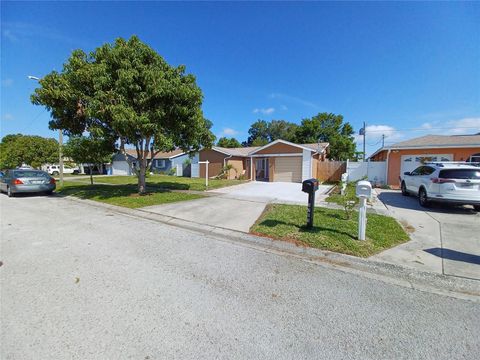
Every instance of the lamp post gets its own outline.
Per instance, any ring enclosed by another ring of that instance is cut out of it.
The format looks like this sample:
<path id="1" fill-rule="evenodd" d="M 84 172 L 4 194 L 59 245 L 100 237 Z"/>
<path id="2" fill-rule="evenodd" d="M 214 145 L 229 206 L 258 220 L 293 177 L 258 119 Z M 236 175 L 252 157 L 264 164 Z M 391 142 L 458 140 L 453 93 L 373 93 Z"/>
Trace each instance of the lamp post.
<path id="1" fill-rule="evenodd" d="M 63 155 L 62 151 L 63 139 L 63 133 L 61 129 L 59 129 L 59 136 L 58 140 L 59 144 L 59 170 L 60 182 L 60 186 L 63 187 L 64 182 L 64 178 L 63 173 L 64 175 L 63 162 Z M 29 75 L 27 79 L 38 81 L 41 79 L 37 77 Z"/>

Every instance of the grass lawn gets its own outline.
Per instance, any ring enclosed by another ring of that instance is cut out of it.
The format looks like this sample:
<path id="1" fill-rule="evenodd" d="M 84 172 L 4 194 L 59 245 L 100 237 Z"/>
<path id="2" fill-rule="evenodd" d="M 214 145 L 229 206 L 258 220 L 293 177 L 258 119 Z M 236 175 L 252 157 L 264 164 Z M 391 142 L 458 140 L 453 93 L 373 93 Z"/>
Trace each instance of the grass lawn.
<path id="1" fill-rule="evenodd" d="M 65 181 L 63 188 L 57 189 L 57 193 L 61 195 L 71 195 L 83 199 L 88 199 L 115 205 L 131 208 L 136 208 L 167 203 L 197 199 L 203 197 L 202 195 L 174 192 L 169 191 L 156 188 L 147 189 L 149 193 L 142 196 L 138 195 L 136 185 L 106 185 L 96 184 L 92 185 L 86 184 L 81 184 L 75 181 Z"/>
<path id="2" fill-rule="evenodd" d="M 150 187 L 175 190 L 192 190 L 201 191 L 206 190 L 204 178 L 196 178 L 180 177 L 164 175 L 149 175 L 146 180 L 147 184 L 147 188 Z M 94 182 L 123 185 L 137 185 L 137 176 L 106 176 L 95 179 L 94 177 Z M 209 183 L 208 190 L 240 184 L 246 182 L 239 180 L 223 180 L 209 179 Z M 79 179 L 78 182 L 89 182 L 89 179 Z"/>
<path id="3" fill-rule="evenodd" d="M 340 194 L 341 187 L 340 183 L 331 193 L 325 200 L 327 202 L 335 203 L 339 205 L 343 205 L 343 200 L 341 200 L 345 197 Z M 359 200 L 356 196 L 355 194 L 356 188 L 356 182 L 352 182 L 347 184 L 346 191 L 345 195 L 348 200 L 355 201 L 355 204 L 358 204 Z"/>
<path id="4" fill-rule="evenodd" d="M 314 227 L 310 229 L 305 228 L 307 210 L 307 206 L 287 205 L 270 205 L 264 213 L 251 228 L 252 233 L 278 239 L 290 241 L 312 247 L 347 254 L 363 257 L 367 257 L 409 240 L 407 234 L 396 220 L 390 217 L 374 214 L 367 214 L 368 221 L 366 235 L 367 241 L 356 241 L 358 232 L 358 213 L 354 212 L 350 220 L 346 220 L 344 211 L 317 207 L 314 216 Z"/>

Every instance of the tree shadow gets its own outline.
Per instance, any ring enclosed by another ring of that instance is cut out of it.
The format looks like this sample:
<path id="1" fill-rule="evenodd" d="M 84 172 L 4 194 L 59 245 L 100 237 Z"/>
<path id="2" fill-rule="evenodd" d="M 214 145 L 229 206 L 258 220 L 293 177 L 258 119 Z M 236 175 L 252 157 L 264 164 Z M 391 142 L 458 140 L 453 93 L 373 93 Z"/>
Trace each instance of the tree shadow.
<path id="1" fill-rule="evenodd" d="M 308 233 L 317 234 L 323 232 L 328 232 L 340 234 L 346 236 L 355 240 L 357 238 L 350 233 L 333 228 L 327 227 L 318 226 L 314 226 L 310 228 L 305 225 L 299 225 L 295 223 L 291 222 L 287 222 L 279 220 L 265 219 L 257 225 L 264 226 L 272 228 L 281 225 L 291 226 L 292 227 L 297 228 L 300 233 Z M 333 213 L 331 217 L 337 217 Z"/>
<path id="2" fill-rule="evenodd" d="M 441 258 L 455 261 L 459 261 L 473 264 L 480 265 L 480 256 L 449 249 L 435 248 L 431 248 L 429 249 L 425 249 L 424 251 L 431 254 Z"/>
<path id="3" fill-rule="evenodd" d="M 148 181 L 148 177 L 146 183 L 146 185 L 150 188 L 160 189 L 173 190 L 189 190 L 190 188 L 190 184 L 188 184 L 177 182 L 167 182 L 169 181 L 156 182 Z"/>
<path id="4" fill-rule="evenodd" d="M 57 193 L 60 196 L 66 196 L 73 195 L 82 199 L 90 199 L 95 198 L 104 200 L 118 197 L 141 196 L 147 196 L 152 193 L 165 193 L 171 190 L 152 186 L 147 186 L 147 193 L 144 195 L 138 195 L 138 189 L 136 185 L 113 185 L 95 184 L 93 185 L 71 185 L 62 189 L 61 191 Z"/>

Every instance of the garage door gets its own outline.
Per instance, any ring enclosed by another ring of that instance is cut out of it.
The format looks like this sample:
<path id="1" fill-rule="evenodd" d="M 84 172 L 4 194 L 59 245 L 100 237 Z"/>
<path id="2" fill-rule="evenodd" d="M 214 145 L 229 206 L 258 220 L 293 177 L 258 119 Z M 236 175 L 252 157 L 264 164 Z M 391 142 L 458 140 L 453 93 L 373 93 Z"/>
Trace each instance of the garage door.
<path id="1" fill-rule="evenodd" d="M 275 157 L 274 178 L 274 182 L 301 182 L 302 178 L 302 157 Z"/>
<path id="2" fill-rule="evenodd" d="M 436 161 L 452 161 L 454 155 L 450 154 L 418 154 L 414 155 L 402 155 L 401 160 L 401 175 L 405 172 L 410 172 L 420 166 L 425 162 L 431 161 L 435 162 Z"/>

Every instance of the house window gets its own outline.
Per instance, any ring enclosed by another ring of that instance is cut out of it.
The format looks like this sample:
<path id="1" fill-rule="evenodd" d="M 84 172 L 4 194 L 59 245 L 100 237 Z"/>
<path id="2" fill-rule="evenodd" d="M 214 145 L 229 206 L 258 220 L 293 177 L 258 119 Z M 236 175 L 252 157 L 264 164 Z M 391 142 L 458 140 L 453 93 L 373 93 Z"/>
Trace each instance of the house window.
<path id="1" fill-rule="evenodd" d="M 164 168 L 165 166 L 165 160 L 163 159 L 157 159 L 156 162 L 156 167 L 159 168 Z"/>

